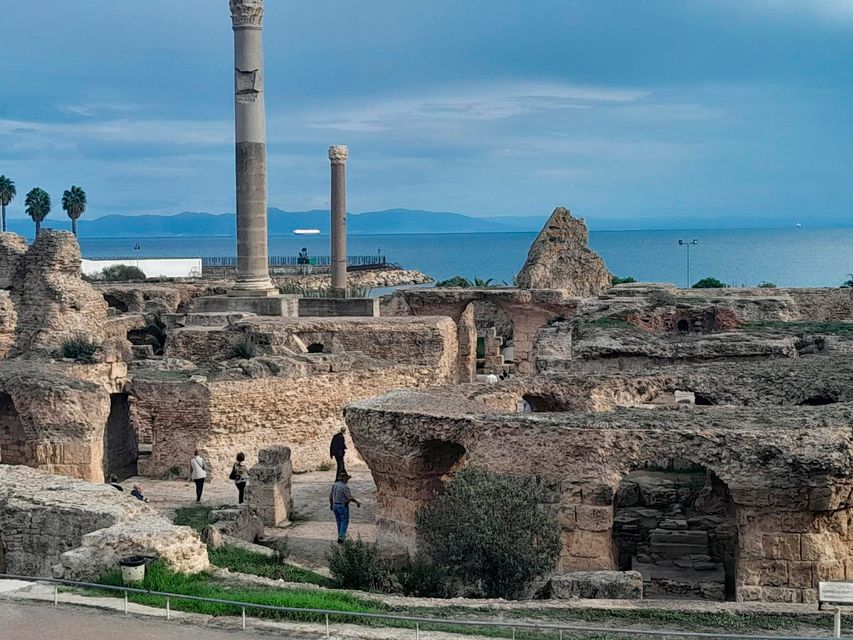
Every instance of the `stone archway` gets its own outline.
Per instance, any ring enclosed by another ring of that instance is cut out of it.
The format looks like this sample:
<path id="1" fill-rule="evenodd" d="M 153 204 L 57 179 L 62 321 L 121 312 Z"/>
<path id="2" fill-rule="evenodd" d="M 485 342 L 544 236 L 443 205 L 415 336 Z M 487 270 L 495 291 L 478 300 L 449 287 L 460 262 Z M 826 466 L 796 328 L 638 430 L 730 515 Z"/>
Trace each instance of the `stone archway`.
<path id="1" fill-rule="evenodd" d="M 626 475 L 619 484 L 614 501 L 613 537 L 614 553 L 618 570 L 638 570 L 644 578 L 644 597 L 649 598 L 693 598 L 711 600 L 736 600 L 736 571 L 738 551 L 738 531 L 735 505 L 726 484 L 706 467 L 681 460 L 668 460 L 647 465 Z"/>

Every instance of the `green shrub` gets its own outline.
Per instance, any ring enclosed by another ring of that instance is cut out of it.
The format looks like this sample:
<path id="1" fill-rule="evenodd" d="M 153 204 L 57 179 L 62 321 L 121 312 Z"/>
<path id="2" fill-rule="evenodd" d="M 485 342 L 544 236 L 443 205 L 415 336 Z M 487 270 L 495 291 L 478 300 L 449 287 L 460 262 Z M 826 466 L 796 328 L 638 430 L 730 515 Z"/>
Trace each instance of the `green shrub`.
<path id="1" fill-rule="evenodd" d="M 630 276 L 626 277 L 621 277 L 613 275 L 611 278 L 611 283 L 613 287 L 620 284 L 624 284 L 633 283 L 637 282 L 636 279 Z"/>
<path id="2" fill-rule="evenodd" d="M 395 571 L 395 576 L 405 596 L 420 597 L 428 597 L 443 598 L 448 596 L 447 584 L 449 576 L 448 568 L 433 563 L 427 559 L 420 557 L 407 563 Z"/>
<path id="3" fill-rule="evenodd" d="M 146 280 L 146 275 L 142 270 L 135 266 L 123 264 L 116 264 L 105 267 L 100 274 L 100 279 L 108 281 L 142 281 Z"/>
<path id="4" fill-rule="evenodd" d="M 467 582 L 478 585 L 486 596 L 516 598 L 532 580 L 553 569 L 560 549 L 559 527 L 554 514 L 540 506 L 544 499 L 538 486 L 528 479 L 499 475 L 478 467 L 468 467 L 459 472 L 447 485 L 446 491 L 430 504 L 421 509 L 417 516 L 417 531 L 425 553 L 435 563 L 445 566 Z"/>
<path id="5" fill-rule="evenodd" d="M 764 281 L 762 281 L 762 282 L 758 284 L 758 288 L 777 288 L 777 286 L 775 283 Z"/>
<path id="6" fill-rule="evenodd" d="M 241 336 L 232 343 L 230 349 L 230 358 L 250 359 L 256 357 L 258 353 L 257 345 L 249 336 Z"/>
<path id="7" fill-rule="evenodd" d="M 436 282 L 436 288 L 446 288 L 450 287 L 467 288 L 474 286 L 470 280 L 460 275 L 456 275 L 448 279 Z"/>
<path id="8" fill-rule="evenodd" d="M 853 288 L 853 273 L 849 274 L 847 275 L 849 275 L 849 279 L 843 282 L 841 286 L 843 288 Z"/>
<path id="9" fill-rule="evenodd" d="M 330 573 L 341 588 L 345 588 L 372 591 L 386 590 L 390 582 L 390 569 L 387 562 L 380 557 L 377 545 L 358 540 L 347 540 L 333 549 L 328 556 Z"/>
<path id="10" fill-rule="evenodd" d="M 101 349 L 101 345 L 84 335 L 77 335 L 64 341 L 60 350 L 62 358 L 69 358 L 81 363 L 91 364 L 96 362 L 96 356 Z"/>
<path id="11" fill-rule="evenodd" d="M 707 277 L 702 279 L 701 279 L 692 285 L 692 288 L 702 289 L 703 288 L 728 288 L 728 285 L 724 283 L 716 278 L 712 277 Z"/>

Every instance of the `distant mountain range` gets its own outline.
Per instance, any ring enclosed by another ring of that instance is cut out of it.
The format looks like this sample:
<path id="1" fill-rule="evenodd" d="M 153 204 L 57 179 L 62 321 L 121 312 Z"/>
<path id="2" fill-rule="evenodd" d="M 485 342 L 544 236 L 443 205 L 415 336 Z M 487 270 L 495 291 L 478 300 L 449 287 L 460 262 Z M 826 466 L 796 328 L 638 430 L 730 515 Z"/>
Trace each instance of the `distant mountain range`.
<path id="1" fill-rule="evenodd" d="M 348 233 L 352 235 L 513 232 L 538 232 L 548 218 L 547 214 L 535 216 L 477 217 L 456 213 L 406 209 L 390 209 L 381 211 L 348 214 Z M 85 238 L 206 237 L 217 236 L 232 237 L 236 235 L 235 214 L 215 214 L 196 212 L 184 212 L 173 215 L 109 215 L 92 219 L 82 218 L 79 222 L 79 236 Z M 832 216 L 808 215 L 800 221 L 781 216 L 763 217 L 731 215 L 727 216 L 686 216 L 680 217 L 646 216 L 634 218 L 586 218 L 592 231 L 619 230 L 780 228 L 793 228 L 797 221 L 810 228 L 848 226 Z M 269 235 L 291 235 L 294 229 L 319 229 L 322 235 L 330 233 L 330 215 L 328 210 L 316 210 L 301 212 L 288 212 L 275 208 L 269 208 Z M 30 218 L 15 218 L 10 216 L 7 221 L 9 230 L 30 237 L 35 230 Z M 54 211 L 44 222 L 44 227 L 70 230 L 70 220 L 60 211 Z"/>
<path id="2" fill-rule="evenodd" d="M 514 217 L 473 217 L 456 213 L 403 209 L 390 209 L 382 211 L 348 214 L 348 233 L 357 235 L 382 234 L 457 233 L 538 231 L 548 216 Z M 85 238 L 112 238 L 234 236 L 236 232 L 235 214 L 215 214 L 196 212 L 183 212 L 175 215 L 109 215 L 89 220 L 84 217 L 78 222 L 78 234 Z M 275 208 L 269 208 L 269 235 L 291 235 L 294 229 L 319 229 L 322 235 L 330 233 L 330 215 L 328 210 L 315 210 L 303 212 L 288 212 Z M 7 219 L 9 231 L 29 236 L 34 232 L 34 226 L 29 218 L 11 218 Z M 70 229 L 69 219 L 61 214 L 48 217 L 42 226 L 58 229 Z"/>

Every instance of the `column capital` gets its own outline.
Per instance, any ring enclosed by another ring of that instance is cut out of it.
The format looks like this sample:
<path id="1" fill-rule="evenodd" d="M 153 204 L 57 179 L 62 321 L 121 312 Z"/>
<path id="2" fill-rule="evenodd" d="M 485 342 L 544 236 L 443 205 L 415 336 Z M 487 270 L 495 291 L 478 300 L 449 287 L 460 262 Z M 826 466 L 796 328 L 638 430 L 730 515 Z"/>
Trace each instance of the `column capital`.
<path id="1" fill-rule="evenodd" d="M 344 165 L 348 157 L 348 145 L 333 145 L 329 147 L 328 155 L 332 165 Z"/>
<path id="2" fill-rule="evenodd" d="M 262 28 L 264 11 L 263 0 L 229 0 L 232 19 L 232 24 L 234 29 L 245 28 Z"/>

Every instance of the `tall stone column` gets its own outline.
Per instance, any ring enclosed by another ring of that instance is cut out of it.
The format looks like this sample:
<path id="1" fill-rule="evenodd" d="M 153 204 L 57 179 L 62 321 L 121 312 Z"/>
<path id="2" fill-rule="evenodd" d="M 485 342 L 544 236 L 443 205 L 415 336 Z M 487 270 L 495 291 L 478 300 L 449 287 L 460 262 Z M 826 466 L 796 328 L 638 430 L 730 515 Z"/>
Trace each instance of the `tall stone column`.
<path id="1" fill-rule="evenodd" d="M 267 296 L 277 293 L 269 277 L 268 263 L 266 140 L 262 42 L 263 0 L 230 0 L 235 49 L 235 126 L 236 162 L 237 274 L 235 288 L 228 294 L 234 296 Z"/>
<path id="2" fill-rule="evenodd" d="M 348 157 L 348 147 L 344 145 L 334 145 L 329 148 L 328 154 L 331 164 L 331 258 L 332 262 L 331 285 L 334 294 L 338 297 L 346 297 L 347 293 L 346 210 L 346 185 L 345 164 Z"/>

